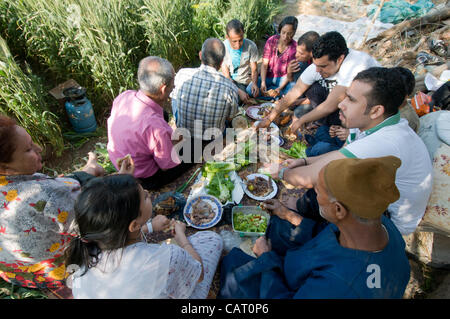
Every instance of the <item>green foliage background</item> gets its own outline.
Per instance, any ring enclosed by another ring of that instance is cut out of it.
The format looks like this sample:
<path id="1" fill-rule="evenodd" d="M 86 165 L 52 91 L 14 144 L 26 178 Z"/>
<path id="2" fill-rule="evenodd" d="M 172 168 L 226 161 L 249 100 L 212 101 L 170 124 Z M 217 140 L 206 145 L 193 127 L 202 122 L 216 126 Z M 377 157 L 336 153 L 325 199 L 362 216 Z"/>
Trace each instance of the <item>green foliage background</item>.
<path id="1" fill-rule="evenodd" d="M 226 22 L 235 17 L 243 21 L 248 39 L 258 40 L 271 31 L 272 18 L 281 12 L 282 7 L 281 0 L 98 0 L 94 1 L 88 0 L 0 0 L 0 34 L 11 54 L 8 65 L 0 75 L 2 90 L 7 93 L 0 95 L 0 111 L 17 117 L 33 138 L 43 145 L 52 145 L 58 155 L 62 152 L 63 138 L 61 132 L 68 129 L 58 124 L 53 118 L 60 119 L 60 124 L 65 122 L 65 113 L 47 92 L 54 86 L 71 78 L 87 89 L 87 94 L 92 103 L 98 120 L 101 124 L 114 98 L 124 90 L 137 88 L 136 73 L 139 60 L 148 55 L 156 55 L 168 59 L 177 71 L 181 67 L 199 65 L 198 53 L 204 40 L 210 37 L 224 38 Z M 13 80 L 5 75 L 19 70 L 23 72 Z M 47 117 L 38 119 L 33 112 L 26 116 L 31 108 Z M 27 90 L 9 82 L 16 81 L 26 83 Z M 34 98 L 24 98 L 31 91 Z M 47 122 L 39 127 L 35 122 Z"/>

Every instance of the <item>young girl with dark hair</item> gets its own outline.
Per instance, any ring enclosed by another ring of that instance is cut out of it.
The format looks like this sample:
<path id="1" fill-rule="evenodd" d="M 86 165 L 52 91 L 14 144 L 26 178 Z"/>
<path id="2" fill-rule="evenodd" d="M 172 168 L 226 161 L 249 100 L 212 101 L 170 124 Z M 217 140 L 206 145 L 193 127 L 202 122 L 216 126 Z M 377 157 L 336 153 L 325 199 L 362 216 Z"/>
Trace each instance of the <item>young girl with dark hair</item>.
<path id="1" fill-rule="evenodd" d="M 75 205 L 75 219 L 78 235 L 70 244 L 66 252 L 66 268 L 78 270 L 73 274 L 72 294 L 77 298 L 206 298 L 222 251 L 222 241 L 219 235 L 210 231 L 203 231 L 187 238 L 185 234 L 186 225 L 178 221 L 169 221 L 165 216 L 159 215 L 152 219 L 152 203 L 148 192 L 130 175 L 116 175 L 95 179 L 86 184 Z M 174 227 L 174 237 L 178 245 L 168 244 L 147 244 L 142 233 L 149 231 L 162 231 L 171 225 Z"/>

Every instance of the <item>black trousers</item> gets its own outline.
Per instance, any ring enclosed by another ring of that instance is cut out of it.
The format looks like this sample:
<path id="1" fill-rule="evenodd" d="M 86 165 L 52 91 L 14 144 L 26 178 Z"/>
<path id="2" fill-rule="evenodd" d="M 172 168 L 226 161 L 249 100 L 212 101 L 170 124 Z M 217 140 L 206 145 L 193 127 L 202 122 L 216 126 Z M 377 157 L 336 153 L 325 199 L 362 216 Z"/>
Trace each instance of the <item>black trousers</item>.
<path id="1" fill-rule="evenodd" d="M 159 170 L 153 175 L 149 177 L 145 178 L 139 178 L 142 187 L 147 190 L 157 190 L 166 185 L 172 182 L 176 179 L 181 176 L 192 167 L 196 163 L 185 163 L 183 162 L 178 165 L 170 169 L 166 170 Z"/>
<path id="2" fill-rule="evenodd" d="M 138 178 L 143 188 L 147 190 L 156 190 L 172 182 L 176 179 L 184 174 L 191 168 L 195 165 L 202 162 L 202 155 L 203 149 L 212 141 L 200 141 L 193 138 L 191 140 L 191 150 L 187 160 L 178 165 L 177 166 L 167 170 L 159 170 L 153 175 L 149 177 L 145 178 Z M 201 152 L 195 153 L 194 150 L 194 145 L 201 145 Z M 181 149 L 179 154 L 182 158 L 185 150 Z"/>
<path id="3" fill-rule="evenodd" d="M 310 102 L 310 106 L 302 105 L 298 106 L 295 110 L 295 116 L 299 117 L 315 108 L 323 102 L 325 101 L 329 94 L 329 90 L 321 85 L 319 82 L 314 82 L 304 94 L 303 96 L 308 98 Z M 320 120 L 318 122 L 324 125 L 330 126 L 333 125 L 341 125 L 341 121 L 339 119 L 339 109 Z"/>

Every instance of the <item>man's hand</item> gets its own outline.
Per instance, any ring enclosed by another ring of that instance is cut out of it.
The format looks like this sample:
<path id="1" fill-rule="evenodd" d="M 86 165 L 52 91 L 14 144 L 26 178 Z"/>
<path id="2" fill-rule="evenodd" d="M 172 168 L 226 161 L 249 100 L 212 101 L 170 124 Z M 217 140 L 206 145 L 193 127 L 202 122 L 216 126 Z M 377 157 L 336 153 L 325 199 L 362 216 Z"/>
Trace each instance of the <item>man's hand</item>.
<path id="1" fill-rule="evenodd" d="M 258 257 L 263 254 L 263 253 L 268 252 L 271 250 L 271 246 L 270 244 L 265 237 L 259 237 L 255 242 L 254 246 L 252 250 L 255 254 Z"/>
<path id="2" fill-rule="evenodd" d="M 260 129 L 267 128 L 270 126 L 271 122 L 271 120 L 267 117 L 263 119 L 258 123 L 257 127 L 256 125 L 256 130 Z"/>
<path id="3" fill-rule="evenodd" d="M 255 98 L 259 96 L 259 89 L 256 83 L 252 83 L 251 91 L 253 96 L 254 98 L 255 96 Z"/>
<path id="4" fill-rule="evenodd" d="M 303 130 L 305 125 L 305 124 L 302 119 L 303 118 L 294 118 L 289 128 L 289 132 L 292 134 L 297 134 L 298 129 L 299 130 Z"/>
<path id="5" fill-rule="evenodd" d="M 349 134 L 349 129 L 341 127 L 340 128 L 336 130 L 336 136 L 342 141 L 346 141 Z"/>
<path id="6" fill-rule="evenodd" d="M 278 175 L 280 170 L 283 168 L 280 164 L 276 163 L 267 163 L 265 164 L 264 165 L 264 169 L 263 169 L 265 174 L 270 174 L 273 179 L 278 179 Z"/>
<path id="7" fill-rule="evenodd" d="M 238 89 L 238 94 L 241 101 L 245 104 L 247 104 L 249 99 L 249 95 L 244 91 L 240 89 Z"/>
<path id="8" fill-rule="evenodd" d="M 266 95 L 265 94 L 267 90 L 267 87 L 265 82 L 261 82 L 260 88 L 262 95 Z"/>
<path id="9" fill-rule="evenodd" d="M 292 212 L 277 199 L 269 199 L 263 202 L 264 207 L 268 209 L 270 214 L 273 215 L 277 216 L 282 219 L 290 221 L 289 220 L 289 216 Z"/>
<path id="10" fill-rule="evenodd" d="M 270 199 L 263 202 L 263 207 L 269 210 L 269 213 L 272 215 L 278 216 L 279 218 L 287 221 L 296 226 L 300 225 L 302 218 L 300 215 L 292 211 L 285 206 L 277 199 Z"/>
<path id="11" fill-rule="evenodd" d="M 332 125 L 331 127 L 330 125 L 329 132 L 330 137 L 336 137 L 336 131 L 339 126 L 335 125 Z"/>
<path id="12" fill-rule="evenodd" d="M 290 61 L 287 67 L 287 72 L 288 74 L 292 74 L 297 72 L 300 71 L 300 66 L 298 62 L 295 59 Z"/>
<path id="13" fill-rule="evenodd" d="M 301 158 L 297 159 L 288 159 L 284 161 L 283 162 L 281 165 L 282 167 L 286 167 L 290 169 L 292 169 L 297 167 L 304 166 L 306 162 L 305 163 L 305 159 Z"/>

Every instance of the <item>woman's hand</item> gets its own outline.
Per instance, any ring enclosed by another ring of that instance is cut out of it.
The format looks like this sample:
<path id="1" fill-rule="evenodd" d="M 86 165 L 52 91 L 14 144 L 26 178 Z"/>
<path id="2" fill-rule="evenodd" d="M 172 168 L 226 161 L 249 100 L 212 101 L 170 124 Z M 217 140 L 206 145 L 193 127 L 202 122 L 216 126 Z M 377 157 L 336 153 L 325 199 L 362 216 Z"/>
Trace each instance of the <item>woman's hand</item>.
<path id="1" fill-rule="evenodd" d="M 180 246 L 182 246 L 187 240 L 185 233 L 186 229 L 186 224 L 180 221 L 174 220 L 173 223 L 173 234 L 175 239 Z"/>
<path id="2" fill-rule="evenodd" d="M 258 257 L 263 254 L 263 253 L 268 252 L 271 250 L 271 246 L 270 244 L 265 237 L 259 237 L 256 241 L 252 250 L 255 254 Z"/>
<path id="3" fill-rule="evenodd" d="M 152 227 L 155 232 L 158 231 L 162 231 L 166 229 L 170 226 L 171 221 L 165 216 L 161 215 L 156 215 L 152 220 Z"/>
<path id="4" fill-rule="evenodd" d="M 119 174 L 126 174 L 133 175 L 135 168 L 134 162 L 131 156 L 126 155 L 124 158 L 118 159 L 118 162 L 122 164 L 120 164 L 120 169 L 118 173 Z"/>

